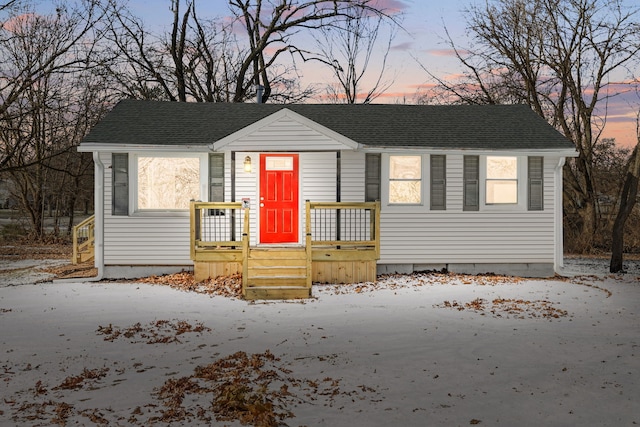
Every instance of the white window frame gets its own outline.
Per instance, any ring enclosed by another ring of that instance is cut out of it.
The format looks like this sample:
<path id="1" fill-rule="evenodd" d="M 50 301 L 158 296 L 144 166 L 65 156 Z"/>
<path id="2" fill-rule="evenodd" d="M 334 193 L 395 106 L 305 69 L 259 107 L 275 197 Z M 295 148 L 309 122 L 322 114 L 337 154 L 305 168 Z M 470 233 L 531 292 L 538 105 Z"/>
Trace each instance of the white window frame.
<path id="1" fill-rule="evenodd" d="M 418 212 L 423 212 L 426 206 L 428 210 L 430 197 L 429 184 L 429 155 L 424 153 L 406 152 L 393 152 L 391 153 L 382 153 L 381 158 L 381 192 L 380 196 L 382 205 L 392 210 L 401 210 L 407 212 L 411 211 Z M 390 189 L 390 156 L 416 156 L 421 157 L 421 203 L 389 203 Z"/>
<path id="2" fill-rule="evenodd" d="M 527 202 L 528 198 L 527 189 L 527 156 L 522 156 L 505 153 L 501 154 L 480 155 L 479 181 L 480 180 L 479 194 L 480 208 L 485 211 L 514 211 L 527 210 Z M 515 157 L 517 160 L 517 203 L 498 203 L 490 204 L 486 202 L 487 180 L 487 157 Z"/>
<path id="3" fill-rule="evenodd" d="M 387 171 L 386 175 L 386 201 L 389 206 L 424 206 L 425 200 L 425 178 L 426 174 L 425 163 L 425 158 L 422 154 L 410 153 L 390 153 L 386 160 Z M 420 202 L 414 203 L 390 202 L 390 188 L 392 180 L 395 181 L 419 181 L 420 185 Z M 420 158 L 420 179 L 391 179 L 391 157 L 416 157 Z"/>
<path id="4" fill-rule="evenodd" d="M 197 200 L 208 201 L 208 153 L 164 153 L 160 154 L 147 152 L 132 153 L 129 157 L 129 170 L 130 188 L 129 197 L 130 215 L 135 216 L 190 216 L 189 209 L 140 209 L 138 206 L 138 168 L 139 158 L 151 157 L 160 158 L 195 158 L 199 159 L 199 167 L 200 175 L 199 184 L 200 194 Z"/>

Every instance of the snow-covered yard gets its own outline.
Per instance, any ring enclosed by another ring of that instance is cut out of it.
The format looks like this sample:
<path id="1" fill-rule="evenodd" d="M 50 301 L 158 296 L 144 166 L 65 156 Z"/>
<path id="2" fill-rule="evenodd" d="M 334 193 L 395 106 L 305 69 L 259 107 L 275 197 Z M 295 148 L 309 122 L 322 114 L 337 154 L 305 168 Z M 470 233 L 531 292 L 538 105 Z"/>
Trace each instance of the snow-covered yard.
<path id="1" fill-rule="evenodd" d="M 71 281 L 0 287 L 0 425 L 240 425 L 241 420 L 256 425 L 323 426 L 456 426 L 461 425 L 514 426 L 621 426 L 640 424 L 640 284 L 638 275 L 610 276 L 580 276 L 564 280 L 529 280 L 426 274 L 386 277 L 377 286 L 358 284 L 340 287 L 328 285 L 314 287 L 315 298 L 301 302 L 248 303 L 242 300 L 181 291 L 165 286 L 136 283 L 84 283 Z"/>

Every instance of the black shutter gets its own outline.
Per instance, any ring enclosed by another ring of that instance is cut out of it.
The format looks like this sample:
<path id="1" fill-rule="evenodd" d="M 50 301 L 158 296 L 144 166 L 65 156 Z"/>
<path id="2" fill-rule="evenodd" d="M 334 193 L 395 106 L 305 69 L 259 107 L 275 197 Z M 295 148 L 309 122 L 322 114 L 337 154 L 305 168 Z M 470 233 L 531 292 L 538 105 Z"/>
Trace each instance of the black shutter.
<path id="1" fill-rule="evenodd" d="M 479 156 L 464 156 L 463 177 L 464 184 L 463 193 L 463 211 L 479 211 Z"/>
<path id="2" fill-rule="evenodd" d="M 128 162 L 128 153 L 112 153 L 112 215 L 125 216 L 129 214 L 129 185 Z"/>
<path id="3" fill-rule="evenodd" d="M 543 157 L 528 157 L 528 210 L 536 211 L 536 210 L 544 210 L 544 195 L 543 172 Z"/>
<path id="4" fill-rule="evenodd" d="M 224 153 L 209 153 L 209 202 L 224 202 Z"/>
<path id="5" fill-rule="evenodd" d="M 365 153 L 365 201 L 370 202 L 380 200 L 381 174 L 381 155 L 378 153 Z"/>
<path id="6" fill-rule="evenodd" d="M 446 210 L 446 155 L 430 155 L 430 206 L 431 210 Z"/>

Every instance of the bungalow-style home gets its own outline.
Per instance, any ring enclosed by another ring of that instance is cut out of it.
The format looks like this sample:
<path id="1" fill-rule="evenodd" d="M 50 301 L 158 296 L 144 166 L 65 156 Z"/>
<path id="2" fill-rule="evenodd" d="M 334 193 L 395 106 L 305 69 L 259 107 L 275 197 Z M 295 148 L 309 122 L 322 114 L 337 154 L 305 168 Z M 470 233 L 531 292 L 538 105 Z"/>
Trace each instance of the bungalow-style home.
<path id="1" fill-rule="evenodd" d="M 123 100 L 83 140 L 78 151 L 93 152 L 95 164 L 95 262 L 101 278 L 135 277 L 193 269 L 197 278 L 242 273 L 246 298 L 281 298 L 310 296 L 312 282 L 374 281 L 377 274 L 441 269 L 464 273 L 489 273 L 539 277 L 552 275 L 563 264 L 562 201 L 562 170 L 566 157 L 576 156 L 574 145 L 525 105 L 303 105 L 188 103 Z"/>

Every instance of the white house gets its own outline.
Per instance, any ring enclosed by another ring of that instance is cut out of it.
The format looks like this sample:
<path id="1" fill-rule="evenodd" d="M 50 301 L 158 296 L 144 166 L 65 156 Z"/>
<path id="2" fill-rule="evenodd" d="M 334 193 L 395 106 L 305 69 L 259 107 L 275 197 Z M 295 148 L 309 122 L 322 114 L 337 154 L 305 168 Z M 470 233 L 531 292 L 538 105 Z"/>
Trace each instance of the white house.
<path id="1" fill-rule="evenodd" d="M 96 201 L 96 263 L 101 277 L 130 277 L 190 269 L 200 261 L 194 255 L 194 241 L 204 242 L 204 224 L 225 229 L 232 237 L 210 239 L 209 249 L 227 249 L 219 241 L 247 241 L 249 249 L 304 248 L 312 241 L 321 241 L 335 249 L 363 249 L 352 241 L 374 242 L 375 251 L 364 257 L 375 273 L 406 272 L 444 268 L 452 272 L 550 276 L 562 265 L 562 170 L 566 158 L 577 155 L 572 144 L 525 105 L 441 106 L 392 105 L 300 105 L 189 103 L 126 100 L 119 103 L 85 138 L 78 150 L 93 153 L 95 163 Z M 345 280 L 366 277 L 352 272 L 363 266 L 335 264 L 332 268 L 351 269 L 339 279 L 326 271 L 310 273 L 314 280 Z M 354 261 L 354 254 L 342 256 L 335 252 L 314 255 L 314 261 Z M 207 219 L 194 219 L 193 200 L 223 204 L 195 206 L 196 211 Z M 317 215 L 312 217 L 313 203 L 327 203 Z M 225 264 L 225 257 L 204 258 L 210 260 Z M 241 270 L 242 258 L 233 260 Z"/>

